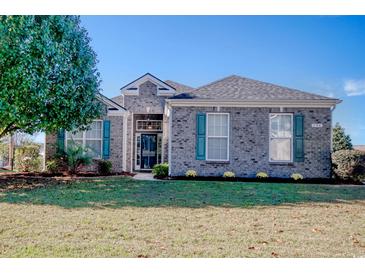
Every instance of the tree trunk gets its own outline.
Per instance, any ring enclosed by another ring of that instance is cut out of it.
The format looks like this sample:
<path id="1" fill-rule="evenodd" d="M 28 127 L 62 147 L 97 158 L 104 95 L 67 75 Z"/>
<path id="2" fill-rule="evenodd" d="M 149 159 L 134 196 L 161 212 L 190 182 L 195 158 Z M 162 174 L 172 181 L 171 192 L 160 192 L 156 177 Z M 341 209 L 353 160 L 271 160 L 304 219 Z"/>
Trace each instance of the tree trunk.
<path id="1" fill-rule="evenodd" d="M 11 170 L 14 170 L 14 156 L 15 152 L 14 137 L 13 135 L 9 135 L 9 165 Z"/>

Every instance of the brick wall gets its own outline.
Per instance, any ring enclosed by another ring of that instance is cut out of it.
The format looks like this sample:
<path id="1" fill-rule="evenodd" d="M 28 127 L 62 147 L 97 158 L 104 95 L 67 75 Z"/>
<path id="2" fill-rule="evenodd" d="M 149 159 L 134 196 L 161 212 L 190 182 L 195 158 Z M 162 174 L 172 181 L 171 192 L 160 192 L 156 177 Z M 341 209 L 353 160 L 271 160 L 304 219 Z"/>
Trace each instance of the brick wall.
<path id="1" fill-rule="evenodd" d="M 304 115 L 304 141 L 305 161 L 300 163 L 285 164 L 269 163 L 269 112 L 281 112 L 275 108 L 221 108 L 220 112 L 230 113 L 230 132 L 229 149 L 230 155 L 228 163 L 218 163 L 195 159 L 196 131 L 196 112 L 217 112 L 213 107 L 174 107 L 172 111 L 171 160 L 171 176 L 180 176 L 185 174 L 186 170 L 193 169 L 203 176 L 221 176 L 226 171 L 234 171 L 238 177 L 254 177 L 258 171 L 267 171 L 271 177 L 289 177 L 292 173 L 297 172 L 308 178 L 326 178 L 330 177 L 331 167 L 330 153 L 331 147 L 331 112 L 329 108 L 299 109 L 285 108 L 284 112 L 300 113 Z M 322 123 L 324 127 L 318 128 L 312 127 L 312 123 Z"/>

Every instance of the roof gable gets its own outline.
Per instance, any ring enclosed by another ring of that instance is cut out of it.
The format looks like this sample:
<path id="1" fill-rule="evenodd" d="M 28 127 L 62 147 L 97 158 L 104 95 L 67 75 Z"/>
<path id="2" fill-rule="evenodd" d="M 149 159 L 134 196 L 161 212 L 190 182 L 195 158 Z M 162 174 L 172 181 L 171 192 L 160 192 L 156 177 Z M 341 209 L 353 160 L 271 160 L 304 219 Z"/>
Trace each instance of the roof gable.
<path id="1" fill-rule="evenodd" d="M 131 82 L 120 89 L 123 94 L 126 95 L 139 95 L 139 86 L 144 83 L 148 81 L 149 81 L 156 85 L 157 87 L 157 95 L 160 96 L 171 96 L 175 94 L 176 92 L 175 88 L 167 83 L 161 80 L 153 75 L 149 73 L 147 73 L 142 76 Z"/>
<path id="2" fill-rule="evenodd" d="M 114 101 L 105 96 L 100 93 L 97 93 L 96 96 L 97 99 L 101 102 L 107 106 L 107 114 L 110 116 L 115 116 L 122 115 L 126 110 L 125 108 Z"/>

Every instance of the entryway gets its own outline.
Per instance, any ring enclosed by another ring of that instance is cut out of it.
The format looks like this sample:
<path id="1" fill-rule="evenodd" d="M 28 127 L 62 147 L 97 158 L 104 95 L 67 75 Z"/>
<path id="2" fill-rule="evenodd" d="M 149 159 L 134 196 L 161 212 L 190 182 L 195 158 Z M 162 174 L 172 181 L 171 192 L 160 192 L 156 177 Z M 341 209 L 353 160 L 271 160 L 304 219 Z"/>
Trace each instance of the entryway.
<path id="1" fill-rule="evenodd" d="M 135 127 L 134 136 L 134 171 L 151 171 L 154 165 L 161 163 L 162 159 L 162 146 L 163 114 L 134 114 L 134 129 Z"/>
<path id="2" fill-rule="evenodd" d="M 141 134 L 141 169 L 152 169 L 155 164 L 157 163 L 157 134 Z"/>

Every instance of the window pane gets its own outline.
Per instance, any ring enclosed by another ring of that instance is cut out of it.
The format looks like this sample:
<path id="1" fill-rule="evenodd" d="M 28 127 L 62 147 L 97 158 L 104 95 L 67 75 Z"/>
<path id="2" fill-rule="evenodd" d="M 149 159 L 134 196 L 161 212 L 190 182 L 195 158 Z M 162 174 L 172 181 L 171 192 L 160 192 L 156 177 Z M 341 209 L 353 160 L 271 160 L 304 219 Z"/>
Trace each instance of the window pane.
<path id="1" fill-rule="evenodd" d="M 271 130 L 271 137 L 278 137 L 279 119 L 278 115 L 272 115 L 270 116 Z"/>
<path id="2" fill-rule="evenodd" d="M 215 127 L 214 129 L 215 123 L 215 115 L 210 115 L 206 116 L 208 117 L 208 136 L 215 136 Z"/>
<path id="3" fill-rule="evenodd" d="M 67 139 L 82 139 L 83 137 L 83 131 L 78 131 L 74 133 L 70 132 L 67 132 Z"/>
<path id="4" fill-rule="evenodd" d="M 83 144 L 82 140 L 77 140 L 71 139 L 73 140 L 69 139 L 67 142 L 67 146 L 71 146 L 74 145 L 78 146 L 82 146 L 82 142 Z"/>
<path id="5" fill-rule="evenodd" d="M 100 121 L 95 121 L 90 125 L 90 129 L 87 131 L 86 132 L 86 136 L 87 140 L 88 138 L 97 139 L 101 139 L 102 133 L 101 131 L 102 127 L 102 122 Z"/>
<path id="6" fill-rule="evenodd" d="M 291 159 L 291 139 L 287 138 L 289 139 L 271 139 L 270 144 L 270 160 L 275 161 L 290 161 Z"/>
<path id="7" fill-rule="evenodd" d="M 136 152 L 137 156 L 136 163 L 139 167 L 140 163 L 141 145 L 141 136 L 137 136 L 137 152 L 136 150 L 137 154 Z"/>
<path id="8" fill-rule="evenodd" d="M 228 115 L 226 114 L 208 114 L 208 126 L 207 124 L 208 129 L 207 130 L 208 136 L 228 136 Z"/>
<path id="9" fill-rule="evenodd" d="M 208 153 L 207 158 L 213 160 L 227 160 L 228 156 L 228 152 L 227 147 L 228 138 L 224 137 L 225 138 L 208 138 Z"/>
<path id="10" fill-rule="evenodd" d="M 279 128 L 279 137 L 291 137 L 292 133 L 291 120 L 291 116 L 289 115 L 281 115 L 280 119 Z"/>
<path id="11" fill-rule="evenodd" d="M 97 157 L 100 158 L 101 156 L 101 140 L 86 140 L 85 147 L 86 148 L 89 155 L 93 157 Z"/>
<path id="12" fill-rule="evenodd" d="M 138 120 L 137 123 L 137 130 L 158 131 L 162 131 L 162 121 L 160 120 Z"/>
<path id="13" fill-rule="evenodd" d="M 275 138 L 276 137 L 291 137 L 292 135 L 292 122 L 291 115 L 272 114 L 271 113 L 270 118 L 271 137 Z"/>
<path id="14" fill-rule="evenodd" d="M 221 136 L 228 136 L 228 115 L 221 115 Z"/>

